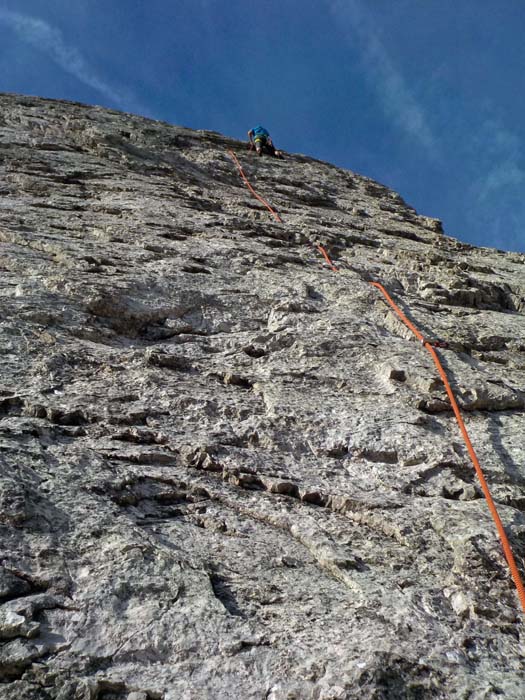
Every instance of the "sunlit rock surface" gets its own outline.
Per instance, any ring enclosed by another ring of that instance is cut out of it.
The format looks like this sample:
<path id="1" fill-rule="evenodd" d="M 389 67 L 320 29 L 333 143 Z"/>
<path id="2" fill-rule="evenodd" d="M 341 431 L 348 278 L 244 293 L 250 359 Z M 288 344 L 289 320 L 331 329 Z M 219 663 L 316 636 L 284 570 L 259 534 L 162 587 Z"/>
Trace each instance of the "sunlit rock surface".
<path id="1" fill-rule="evenodd" d="M 367 178 L 300 155 L 286 154 L 285 161 L 254 157 L 241 143 L 212 132 L 191 130 L 99 108 L 4 94 L 0 99 L 0 520 L 2 551 L 0 581 L 0 699 L 5 700 L 157 700 L 522 699 L 525 695 L 524 619 L 494 528 L 432 359 L 391 311 L 369 280 L 381 281 L 426 336 L 450 343 L 441 353 L 520 566 L 525 558 L 525 256 L 470 247 L 444 235 L 438 220 L 418 215 L 398 194 Z M 233 147 L 254 187 L 277 209 L 285 224 L 277 223 L 246 189 L 227 151 Z M 314 246 L 324 244 L 341 271 L 331 272 Z"/>

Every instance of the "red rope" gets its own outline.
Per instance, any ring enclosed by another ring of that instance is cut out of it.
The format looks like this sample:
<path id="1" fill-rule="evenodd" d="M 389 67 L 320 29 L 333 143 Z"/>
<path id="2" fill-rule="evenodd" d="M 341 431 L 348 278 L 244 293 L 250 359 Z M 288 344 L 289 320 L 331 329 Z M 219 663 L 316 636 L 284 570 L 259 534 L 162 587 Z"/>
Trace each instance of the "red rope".
<path id="1" fill-rule="evenodd" d="M 466 446 L 469 453 L 492 517 L 497 529 L 502 546 L 518 595 L 522 607 L 525 614 L 525 589 L 507 536 L 479 462 L 471 442 L 448 378 L 439 358 L 434 348 L 394 302 L 382 285 L 376 282 L 371 282 L 372 285 L 379 289 L 395 312 L 403 322 L 421 342 L 430 353 L 446 388 L 447 393 Z M 253 195 L 270 211 L 277 221 L 283 223 L 280 217 L 264 199 L 257 194 L 249 182 L 234 152 L 229 150 L 232 157 L 238 168 L 242 178 Z M 318 243 L 317 250 L 321 253 L 330 269 L 334 272 L 340 271 L 333 263 L 324 247 Z"/>
<path id="2" fill-rule="evenodd" d="M 424 345 L 431 355 L 445 386 L 452 408 L 477 475 L 490 512 L 497 529 L 502 546 L 524 613 L 525 613 L 525 589 L 507 536 L 478 459 L 471 442 L 459 408 L 446 373 L 434 348 L 423 336 L 420 332 L 395 303 L 382 285 L 376 282 L 371 282 L 372 285 L 379 289 L 395 312 L 404 323 Z"/>
<path id="3" fill-rule="evenodd" d="M 317 245 L 318 250 L 320 251 L 328 265 L 332 271 L 336 272 L 340 271 L 338 269 L 333 263 L 327 253 L 324 247 L 319 244 L 320 245 Z"/>
<path id="4" fill-rule="evenodd" d="M 257 194 L 257 192 L 253 188 L 245 174 L 240 163 L 232 149 L 228 149 L 230 154 L 236 165 L 243 180 L 254 197 L 256 198 L 265 206 L 278 222 L 283 223 L 282 219 L 280 217 L 274 210 L 267 201 Z"/>

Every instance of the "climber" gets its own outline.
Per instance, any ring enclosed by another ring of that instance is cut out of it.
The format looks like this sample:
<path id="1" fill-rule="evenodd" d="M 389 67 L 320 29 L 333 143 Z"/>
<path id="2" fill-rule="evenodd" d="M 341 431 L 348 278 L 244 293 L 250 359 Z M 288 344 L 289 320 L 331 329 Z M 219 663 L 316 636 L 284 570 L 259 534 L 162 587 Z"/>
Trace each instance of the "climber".
<path id="1" fill-rule="evenodd" d="M 261 156 L 263 152 L 282 159 L 282 154 L 275 147 L 268 131 L 262 126 L 259 125 L 248 131 L 248 135 L 250 142 L 250 150 L 255 149 L 258 156 Z"/>

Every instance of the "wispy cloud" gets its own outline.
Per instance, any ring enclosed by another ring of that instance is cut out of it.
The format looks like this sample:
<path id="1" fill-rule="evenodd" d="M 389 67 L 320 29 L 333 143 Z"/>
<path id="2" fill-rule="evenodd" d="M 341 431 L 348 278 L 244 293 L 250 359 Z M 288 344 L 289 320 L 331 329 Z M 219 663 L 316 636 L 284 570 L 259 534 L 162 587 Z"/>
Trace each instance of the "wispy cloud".
<path id="1" fill-rule="evenodd" d="M 99 77 L 78 49 L 73 46 L 68 45 L 61 31 L 40 18 L 0 8 L 0 22 L 15 32 L 19 38 L 36 49 L 45 53 L 63 70 L 72 75 L 85 85 L 97 91 L 123 109 L 136 109 L 137 106 L 132 96 L 125 91 L 115 87 Z"/>
<path id="2" fill-rule="evenodd" d="M 507 128 L 497 118 L 491 118 L 484 121 L 477 132 L 471 138 L 471 150 L 477 154 L 477 162 L 480 167 L 474 183 L 473 191 L 477 199 L 481 203 L 488 200 L 495 195 L 499 196 L 510 193 L 516 188 L 522 189 L 525 182 L 525 171 L 521 165 L 522 157 L 520 140 L 517 135 Z"/>
<path id="3" fill-rule="evenodd" d="M 423 108 L 409 87 L 406 80 L 384 45 L 368 13 L 358 0 L 329 0 L 329 6 L 340 27 L 346 30 L 361 52 L 363 69 L 368 80 L 375 89 L 384 112 L 397 126 L 422 145 L 433 159 L 439 158 L 438 143 L 429 125 L 429 120 Z"/>
<path id="4" fill-rule="evenodd" d="M 497 247 L 524 251 L 523 230 L 525 219 L 525 203 L 523 199 L 523 191 L 525 184 L 525 170 L 523 166 L 523 155 L 519 137 L 496 117 L 492 116 L 482 123 L 470 138 L 469 149 L 474 156 L 473 163 L 475 170 L 472 174 L 471 183 L 465 194 L 465 213 L 472 227 L 483 230 L 488 240 L 488 244 Z"/>
<path id="5" fill-rule="evenodd" d="M 476 184 L 476 195 L 479 202 L 487 201 L 494 195 L 500 196 L 502 192 L 508 191 L 515 187 L 519 187 L 522 192 L 525 181 L 525 171 L 512 161 L 504 161 L 496 163 L 480 178 Z"/>

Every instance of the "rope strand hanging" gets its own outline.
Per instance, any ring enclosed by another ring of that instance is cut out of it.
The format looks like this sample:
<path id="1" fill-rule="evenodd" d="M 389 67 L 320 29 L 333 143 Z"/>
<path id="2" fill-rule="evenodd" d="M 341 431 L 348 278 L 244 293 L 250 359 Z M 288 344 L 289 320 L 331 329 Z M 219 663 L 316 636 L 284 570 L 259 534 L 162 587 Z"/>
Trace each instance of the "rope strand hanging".
<path id="1" fill-rule="evenodd" d="M 471 442 L 459 408 L 446 373 L 439 358 L 433 346 L 446 347 L 446 343 L 430 343 L 395 303 L 382 285 L 377 282 L 369 282 L 382 293 L 387 302 L 402 321 L 412 332 L 430 353 L 443 382 L 463 438 L 478 478 L 491 515 L 496 527 L 507 563 L 511 573 L 524 614 L 525 614 L 525 589 L 506 533 L 478 459 Z M 252 194 L 267 208 L 277 221 L 283 223 L 282 219 L 266 201 L 256 193 L 247 178 L 234 152 L 229 150 L 230 155 L 236 164 L 242 178 Z M 339 268 L 333 263 L 326 250 L 320 243 L 315 246 L 323 257 L 330 270 L 334 272 L 339 272 Z"/>
<path id="2" fill-rule="evenodd" d="M 236 165 L 243 180 L 250 191 L 254 197 L 258 199 L 269 211 L 273 216 L 279 223 L 283 223 L 281 218 L 270 205 L 265 199 L 258 195 L 250 183 L 244 172 L 242 167 L 233 150 L 229 149 L 229 152 Z"/>
<path id="3" fill-rule="evenodd" d="M 496 527 L 501 543 L 524 613 L 525 613 L 525 589 L 510 544 L 487 482 L 469 436 L 458 405 L 447 375 L 436 351 L 430 342 L 426 341 L 422 334 L 395 303 L 382 285 L 377 282 L 371 282 L 383 295 L 387 302 L 402 321 L 412 332 L 430 353 L 443 382 L 463 438 L 478 478 L 491 515 Z"/>

